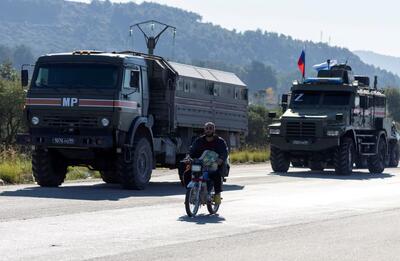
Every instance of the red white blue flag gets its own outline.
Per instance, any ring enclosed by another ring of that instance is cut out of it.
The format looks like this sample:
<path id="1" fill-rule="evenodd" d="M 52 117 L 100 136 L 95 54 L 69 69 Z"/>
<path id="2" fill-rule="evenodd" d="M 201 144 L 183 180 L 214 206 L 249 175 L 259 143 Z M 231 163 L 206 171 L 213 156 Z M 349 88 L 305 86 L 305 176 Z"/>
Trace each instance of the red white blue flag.
<path id="1" fill-rule="evenodd" d="M 304 79 L 305 75 L 305 52 L 303 49 L 302 52 L 299 58 L 298 63 L 298 67 L 301 73 L 302 73 L 302 76 Z"/>

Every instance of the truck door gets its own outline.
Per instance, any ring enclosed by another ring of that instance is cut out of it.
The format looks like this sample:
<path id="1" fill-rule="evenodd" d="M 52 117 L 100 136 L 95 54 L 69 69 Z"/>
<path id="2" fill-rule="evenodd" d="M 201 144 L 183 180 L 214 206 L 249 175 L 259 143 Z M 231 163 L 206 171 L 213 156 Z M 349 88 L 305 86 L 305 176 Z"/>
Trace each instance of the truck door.
<path id="1" fill-rule="evenodd" d="M 138 116 L 142 116 L 142 95 L 141 72 L 139 66 L 132 66 L 125 68 L 124 72 L 123 83 L 122 90 L 121 88 L 120 98 L 116 106 L 119 107 L 121 115 L 121 121 L 123 129 L 129 128 L 132 120 Z"/>

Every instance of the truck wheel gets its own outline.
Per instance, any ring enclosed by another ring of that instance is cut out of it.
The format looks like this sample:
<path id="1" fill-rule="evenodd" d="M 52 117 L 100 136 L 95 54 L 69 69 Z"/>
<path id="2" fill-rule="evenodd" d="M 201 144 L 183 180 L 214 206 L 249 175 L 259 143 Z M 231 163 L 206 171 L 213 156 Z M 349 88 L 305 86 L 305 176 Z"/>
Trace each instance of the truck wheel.
<path id="1" fill-rule="evenodd" d="M 310 161 L 309 165 L 311 170 L 314 171 L 323 171 L 326 166 L 327 165 L 323 162 L 319 161 Z"/>
<path id="2" fill-rule="evenodd" d="M 289 168 L 290 162 L 290 161 L 286 154 L 281 150 L 275 147 L 271 146 L 271 165 L 274 172 L 287 172 Z"/>
<path id="3" fill-rule="evenodd" d="M 339 147 L 336 149 L 334 157 L 334 165 L 336 174 L 341 175 L 350 175 L 352 172 L 355 152 L 353 140 L 351 138 L 345 137 L 342 141 Z"/>
<path id="4" fill-rule="evenodd" d="M 128 189 L 134 189 L 141 190 L 145 188 L 148 184 L 150 180 L 153 166 L 153 162 L 152 151 L 149 141 L 145 138 L 140 138 L 135 142 L 131 151 L 130 152 L 130 160 L 128 163 L 125 157 L 125 153 L 120 154 L 118 158 L 118 164 L 117 169 L 120 182 L 123 188 Z"/>
<path id="5" fill-rule="evenodd" d="M 100 171 L 100 174 L 103 181 L 108 184 L 115 184 L 119 183 L 118 174 L 117 175 L 116 171 L 111 170 L 107 170 L 105 171 Z"/>
<path id="6" fill-rule="evenodd" d="M 383 138 L 379 138 L 378 143 L 378 151 L 377 155 L 371 156 L 369 157 L 368 164 L 368 168 L 370 173 L 376 173 L 378 174 L 383 172 L 385 168 L 387 147 L 386 142 Z"/>
<path id="7" fill-rule="evenodd" d="M 43 187 L 57 187 L 61 185 L 64 181 L 66 176 L 67 170 L 67 166 L 60 156 L 57 156 L 54 152 L 42 150 L 41 149 L 37 149 L 33 151 L 32 158 L 32 167 L 33 175 L 37 184 Z"/>
<path id="8" fill-rule="evenodd" d="M 390 153 L 389 156 L 389 167 L 397 167 L 399 163 L 400 153 L 399 149 L 399 145 L 396 141 L 391 147 Z"/>

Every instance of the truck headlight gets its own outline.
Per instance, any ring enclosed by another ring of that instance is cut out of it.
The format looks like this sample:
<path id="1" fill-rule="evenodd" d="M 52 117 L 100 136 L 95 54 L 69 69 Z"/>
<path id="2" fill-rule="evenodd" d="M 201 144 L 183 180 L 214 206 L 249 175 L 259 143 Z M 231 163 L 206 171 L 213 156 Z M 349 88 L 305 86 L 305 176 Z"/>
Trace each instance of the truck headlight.
<path id="1" fill-rule="evenodd" d="M 102 126 L 105 127 L 109 126 L 110 122 L 107 118 L 102 118 L 101 121 Z"/>
<path id="2" fill-rule="evenodd" d="M 339 136 L 339 132 L 340 134 L 339 130 L 328 130 L 327 132 L 327 136 L 336 137 L 334 136 Z"/>
<path id="3" fill-rule="evenodd" d="M 278 129 L 272 128 L 274 129 L 269 129 L 269 134 L 272 135 L 279 135 L 280 133 L 280 129 Z"/>
<path id="4" fill-rule="evenodd" d="M 40 120 L 37 116 L 33 116 L 31 119 L 32 124 L 34 125 L 38 125 L 40 121 Z"/>

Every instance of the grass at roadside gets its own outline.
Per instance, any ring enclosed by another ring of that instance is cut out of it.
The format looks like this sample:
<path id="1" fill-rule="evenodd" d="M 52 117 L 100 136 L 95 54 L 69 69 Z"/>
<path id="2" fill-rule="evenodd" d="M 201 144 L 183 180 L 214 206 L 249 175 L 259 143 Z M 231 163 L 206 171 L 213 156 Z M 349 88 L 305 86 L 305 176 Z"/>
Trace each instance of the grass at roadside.
<path id="1" fill-rule="evenodd" d="M 2 149 L 0 153 L 0 177 L 5 183 L 12 184 L 29 183 L 33 182 L 33 178 L 31 172 L 31 163 L 30 156 L 28 155 L 9 148 L 10 149 Z"/>
<path id="2" fill-rule="evenodd" d="M 31 158 L 29 154 L 22 153 L 12 149 L 0 148 L 0 179 L 4 181 L 7 184 L 20 184 L 33 183 Z M 260 149 L 248 148 L 237 151 L 230 152 L 230 160 L 232 164 L 245 163 L 260 163 L 269 160 L 270 154 L 269 149 Z M 96 178 L 101 178 L 99 171 L 93 171 L 83 167 L 68 167 L 68 171 L 66 179 L 70 181 L 75 180 L 91 179 Z"/>
<path id="3" fill-rule="evenodd" d="M 9 148 L 0 148 L 0 179 L 4 181 L 7 184 L 24 184 L 33 183 L 34 181 L 32 174 L 32 168 L 31 159 L 30 155 L 16 151 L 15 149 Z M 84 167 L 68 167 L 68 172 L 65 180 L 74 180 L 96 178 L 100 178 L 100 172 L 90 170 Z"/>
<path id="4" fill-rule="evenodd" d="M 230 153 L 230 159 L 231 163 L 257 163 L 264 162 L 268 160 L 269 160 L 270 154 L 270 153 L 269 149 L 243 149 L 245 150 L 234 151 Z"/>

